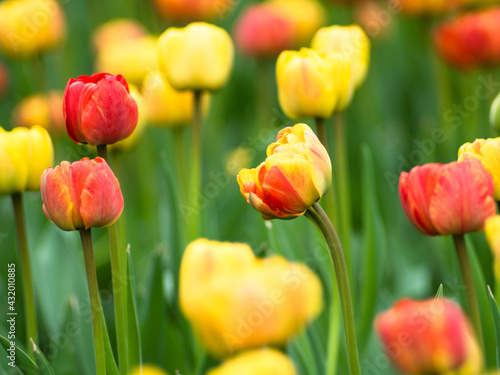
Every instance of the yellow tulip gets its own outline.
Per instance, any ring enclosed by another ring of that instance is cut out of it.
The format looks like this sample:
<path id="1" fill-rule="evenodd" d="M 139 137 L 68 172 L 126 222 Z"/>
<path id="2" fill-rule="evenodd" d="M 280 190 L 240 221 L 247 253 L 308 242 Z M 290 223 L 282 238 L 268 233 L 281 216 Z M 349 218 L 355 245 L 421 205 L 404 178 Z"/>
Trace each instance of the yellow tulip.
<path id="1" fill-rule="evenodd" d="M 158 367 L 154 365 L 150 365 L 146 364 L 145 365 L 141 365 L 136 367 L 132 369 L 129 375 L 168 375 L 167 372 Z"/>
<path id="2" fill-rule="evenodd" d="M 496 201 L 500 200 L 500 138 L 496 138 L 494 139 L 477 139 L 472 143 L 467 143 L 461 146 L 458 152 L 458 161 L 461 161 L 472 158 L 479 160 L 488 174 L 492 177 L 494 184 L 495 191 L 494 192 L 494 197 Z"/>
<path id="3" fill-rule="evenodd" d="M 206 375 L 253 375 L 257 374 L 262 375 L 296 375 L 297 371 L 291 359 L 277 350 L 266 348 L 243 352 L 225 361 L 223 364 L 216 368 L 209 371 Z"/>
<path id="4" fill-rule="evenodd" d="M 53 148 L 51 139 L 49 133 L 43 128 L 39 126 L 35 126 L 29 129 L 23 127 L 15 128 L 9 132 L 0 127 L 0 195 L 18 193 L 25 191 L 37 191 L 40 187 L 40 179 L 44 170 L 52 165 L 53 161 Z"/>
<path id="5" fill-rule="evenodd" d="M 120 74 L 126 78 L 127 82 L 140 85 L 146 75 L 149 71 L 157 68 L 158 57 L 157 46 L 157 38 L 149 35 L 141 37 L 126 39 L 119 42 L 112 43 L 108 43 L 98 50 L 95 67 L 96 71 L 101 72 L 107 72 L 113 74 Z"/>
<path id="6" fill-rule="evenodd" d="M 303 48 L 299 51 L 284 51 L 279 55 L 276 65 L 276 71 L 279 102 L 286 115 L 294 120 L 306 117 L 320 117 L 327 118 L 338 112 L 342 111 L 352 98 L 353 88 L 351 78 L 351 66 L 349 61 L 340 55 L 330 54 L 326 55 L 311 49 Z"/>
<path id="7" fill-rule="evenodd" d="M 485 223 L 485 232 L 487 240 L 491 250 L 494 257 L 494 269 L 497 280 L 500 280 L 500 215 L 496 215 L 488 218 Z"/>
<path id="8" fill-rule="evenodd" d="M 284 344 L 287 339 L 301 330 L 309 322 L 319 315 L 322 309 L 322 288 L 319 278 L 303 264 L 289 262 L 280 256 L 274 256 L 264 259 L 257 259 L 249 246 L 244 244 L 223 243 L 201 239 L 188 244 L 181 263 L 179 295 L 181 309 L 194 328 L 209 352 L 218 357 L 223 357 L 240 350 L 270 344 Z"/>
<path id="9" fill-rule="evenodd" d="M 264 4 L 287 20 L 291 21 L 295 29 L 295 38 L 297 46 L 301 46 L 308 45 L 312 37 L 317 30 L 325 24 L 325 17 L 326 11 L 320 2 L 316 0 L 271 0 L 264 3 Z"/>
<path id="10" fill-rule="evenodd" d="M 352 65 L 352 73 L 355 86 L 358 87 L 365 79 L 369 65 L 370 57 L 370 41 L 363 29 L 359 25 L 341 26 L 336 25 L 325 27 L 318 30 L 314 36 L 311 43 L 311 48 L 324 53 L 334 53 L 342 55 L 346 59 L 351 61 Z"/>
<path id="11" fill-rule="evenodd" d="M 157 71 L 150 71 L 144 80 L 143 87 L 143 95 L 149 122 L 153 125 L 171 127 L 181 126 L 190 124 L 192 120 L 193 110 L 193 91 L 178 91 L 173 88 L 162 73 Z M 202 113 L 207 114 L 209 106 L 209 97 L 208 93 L 202 93 Z"/>
<path id="12" fill-rule="evenodd" d="M 225 30 L 214 25 L 202 22 L 194 22 L 183 28 L 168 28 L 160 37 L 158 41 L 159 61 L 160 70 L 164 72 L 169 83 L 177 90 L 217 90 L 223 87 L 228 79 L 233 64 L 234 48 L 231 38 Z"/>
<path id="13" fill-rule="evenodd" d="M 63 11 L 56 0 L 5 0 L 0 3 L 0 46 L 4 53 L 13 57 L 28 57 L 54 48 L 60 45 L 65 36 L 65 19 Z"/>

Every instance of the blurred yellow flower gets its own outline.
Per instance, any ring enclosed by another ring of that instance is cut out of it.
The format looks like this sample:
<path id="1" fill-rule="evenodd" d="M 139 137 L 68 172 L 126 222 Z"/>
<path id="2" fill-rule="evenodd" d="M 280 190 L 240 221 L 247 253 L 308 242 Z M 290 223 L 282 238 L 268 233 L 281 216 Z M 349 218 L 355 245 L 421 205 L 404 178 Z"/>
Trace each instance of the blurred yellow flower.
<path id="1" fill-rule="evenodd" d="M 33 127 L 35 125 L 39 125 L 48 130 L 52 134 L 66 134 L 66 130 L 64 121 L 62 108 L 63 106 L 63 92 L 53 90 L 48 93 L 49 94 L 39 93 L 31 95 L 25 98 L 14 107 L 13 112 L 13 122 L 15 126 Z"/>
<path id="2" fill-rule="evenodd" d="M 125 40 L 129 40 L 143 37 L 147 35 L 147 32 L 144 26 L 135 20 L 131 19 L 114 19 L 103 24 L 96 28 L 92 34 L 92 42 L 93 48 L 97 51 L 109 45 L 117 44 L 122 42 Z"/>
<path id="3" fill-rule="evenodd" d="M 228 79 L 233 65 L 234 47 L 230 36 L 224 29 L 204 22 L 194 22 L 183 28 L 168 28 L 160 37 L 158 41 L 159 61 L 159 69 L 164 72 L 169 83 L 177 90 L 217 90 L 222 88 Z"/>
<path id="4" fill-rule="evenodd" d="M 53 0 L 5 0 L 0 3 L 0 46 L 4 53 L 12 57 L 28 57 L 54 48 L 61 44 L 65 36 L 66 29 L 64 13 L 57 1 Z"/>
<path id="5" fill-rule="evenodd" d="M 279 55 L 276 65 L 276 72 L 279 102 L 285 114 L 292 119 L 299 119 L 309 117 L 318 117 L 327 118 L 338 112 L 342 111 L 350 102 L 353 92 L 353 82 L 351 78 L 351 62 L 342 55 L 338 54 L 324 54 L 308 48 L 303 48 L 299 51 L 284 51 Z"/>
<path id="6" fill-rule="evenodd" d="M 485 232 L 487 240 L 491 250 L 494 257 L 494 268 L 496 279 L 500 281 L 500 215 L 495 215 L 487 219 L 485 223 Z"/>
<path id="7" fill-rule="evenodd" d="M 0 127 L 0 195 L 6 194 L 19 193 L 25 191 L 37 191 L 40 187 L 40 179 L 44 170 L 52 165 L 53 161 L 53 148 L 51 139 L 49 133 L 43 128 L 37 125 L 29 129 L 22 127 L 15 128 L 9 132 Z"/>
<path id="8" fill-rule="evenodd" d="M 157 68 L 158 61 L 157 38 L 149 35 L 140 37 L 127 39 L 117 42 L 107 44 L 98 50 L 95 66 L 96 72 L 105 72 L 113 74 L 121 74 L 130 83 L 140 85 L 148 72 Z"/>
<path id="9" fill-rule="evenodd" d="M 324 53 L 333 53 L 340 54 L 346 59 L 351 61 L 352 65 L 352 73 L 355 86 L 358 87 L 365 79 L 369 65 L 370 57 L 370 41 L 363 29 L 357 25 L 344 26 L 335 25 L 319 29 L 314 36 L 311 43 L 311 48 Z"/>
<path id="10" fill-rule="evenodd" d="M 144 364 L 143 364 L 132 369 L 129 375 L 168 375 L 168 373 L 162 369 L 154 365 Z"/>
<path id="11" fill-rule="evenodd" d="M 303 264 L 290 262 L 279 256 L 274 256 L 264 259 L 255 258 L 250 247 L 244 244 L 223 243 L 201 239 L 189 244 L 184 254 L 180 270 L 180 288 L 179 295 L 181 309 L 194 328 L 209 352 L 218 357 L 223 357 L 240 350 L 270 344 L 284 344 L 287 339 L 301 330 L 309 322 L 319 315 L 322 309 L 322 288 L 319 278 Z"/>
<path id="12" fill-rule="evenodd" d="M 247 147 L 240 146 L 230 152 L 226 159 L 226 172 L 230 174 L 235 176 L 239 173 L 241 169 L 250 167 L 255 151 Z"/>
<path id="13" fill-rule="evenodd" d="M 193 110 L 193 91 L 178 91 L 173 88 L 166 79 L 163 73 L 156 71 L 150 71 L 144 79 L 142 90 L 149 123 L 153 125 L 169 127 L 176 127 L 190 124 L 192 120 Z M 205 115 L 208 112 L 209 104 L 209 93 L 202 93 L 202 110 Z"/>
<path id="14" fill-rule="evenodd" d="M 494 197 L 496 201 L 500 200 L 500 138 L 493 139 L 477 139 L 472 143 L 466 143 L 459 148 L 458 155 L 458 161 L 461 161 L 472 158 L 479 160 L 488 174 L 492 177 L 495 189 L 494 193 Z"/>
<path id="15" fill-rule="evenodd" d="M 282 353 L 274 349 L 266 348 L 243 352 L 225 361 L 223 364 L 216 368 L 209 371 L 206 375 L 253 375 L 257 374 L 262 375 L 296 375 L 297 371 L 291 359 Z"/>

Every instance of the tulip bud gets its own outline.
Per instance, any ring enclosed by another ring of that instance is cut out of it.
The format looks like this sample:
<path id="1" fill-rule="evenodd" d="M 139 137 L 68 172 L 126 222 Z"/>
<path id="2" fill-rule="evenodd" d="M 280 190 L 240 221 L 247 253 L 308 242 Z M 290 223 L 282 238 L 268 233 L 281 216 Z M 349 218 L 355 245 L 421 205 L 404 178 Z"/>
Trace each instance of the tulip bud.
<path id="1" fill-rule="evenodd" d="M 207 21 L 217 18 L 215 17 L 222 18 L 228 13 L 235 8 L 235 0 L 153 0 L 154 3 L 161 17 L 168 20 L 188 22 L 193 21 Z"/>
<path id="2" fill-rule="evenodd" d="M 136 21 L 131 19 L 114 19 L 101 25 L 92 33 L 92 42 L 93 48 L 97 51 L 112 45 L 121 43 L 125 40 L 130 40 L 147 36 L 147 31 L 143 25 Z"/>
<path id="3" fill-rule="evenodd" d="M 65 133 L 65 127 L 62 109 L 63 105 L 63 94 L 59 91 L 51 91 L 47 94 L 41 93 L 31 95 L 25 98 L 13 108 L 13 122 L 15 126 L 32 127 L 35 125 L 39 125 L 48 130 L 52 134 L 61 134 Z"/>
<path id="4" fill-rule="evenodd" d="M 488 243 L 491 250 L 493 254 L 494 260 L 494 268 L 496 279 L 500 281 L 500 215 L 496 215 L 488 218 L 485 223 L 485 232 Z"/>
<path id="5" fill-rule="evenodd" d="M 173 88 L 162 73 L 155 71 L 150 71 L 144 80 L 143 87 L 143 92 L 144 100 L 149 122 L 153 125 L 168 127 L 176 127 L 185 125 L 189 125 L 192 121 L 194 100 L 192 91 L 178 91 Z M 206 93 L 202 93 L 202 113 L 207 114 L 209 106 L 209 95 Z"/>
<path id="6" fill-rule="evenodd" d="M 464 374 L 480 374 L 482 367 L 482 355 L 471 326 L 462 310 L 456 303 L 445 298 L 422 301 L 416 301 L 409 299 L 400 300 L 389 310 L 376 316 L 375 329 L 389 358 L 395 367 L 405 374 L 446 374 L 451 373 Z"/>
<path id="7" fill-rule="evenodd" d="M 290 337 L 300 331 L 309 322 L 318 316 L 322 309 L 322 287 L 319 279 L 307 266 L 297 263 L 291 263 L 278 255 L 264 259 L 257 259 L 248 245 L 216 242 L 200 239 L 189 244 L 183 256 L 180 269 L 179 284 L 179 299 L 182 312 L 190 322 L 208 351 L 215 356 L 223 357 L 240 350 L 270 344 L 283 344 Z"/>
<path id="8" fill-rule="evenodd" d="M 500 93 L 499 93 L 493 102 L 491 107 L 490 114 L 490 122 L 493 127 L 496 131 L 500 133 Z"/>
<path id="9" fill-rule="evenodd" d="M 485 219 L 495 214 L 496 208 L 493 196 L 494 190 L 493 180 L 478 160 L 470 159 L 461 162 L 454 162 L 447 164 L 441 164 L 433 163 L 415 167 L 409 173 L 403 172 L 400 177 L 399 184 L 399 192 L 401 204 L 406 215 L 412 224 L 423 233 L 429 235 L 447 235 L 462 234 L 483 230 Z"/>
<path id="10" fill-rule="evenodd" d="M 44 170 L 52 165 L 53 159 L 53 148 L 50 136 L 46 130 L 38 125 L 30 129 L 24 128 L 16 128 L 9 132 L 0 127 L 0 195 L 18 193 L 25 191 L 37 191 L 40 187 L 40 178 Z"/>
<path id="11" fill-rule="evenodd" d="M 168 375 L 165 371 L 158 367 L 154 365 L 149 365 L 145 364 L 147 365 L 141 365 L 136 367 L 132 369 L 129 375 Z"/>
<path id="12" fill-rule="evenodd" d="M 242 169 L 238 175 L 237 180 L 242 194 L 250 205 L 260 212 L 265 220 L 275 218 L 290 219 L 300 216 L 326 193 L 330 187 L 332 175 L 331 161 L 326 150 L 312 130 L 305 124 L 297 124 L 283 129 L 278 133 L 276 142 L 268 146 L 266 160 L 255 169 Z"/>
<path id="13" fill-rule="evenodd" d="M 500 138 L 496 138 L 494 139 L 477 139 L 472 143 L 467 143 L 461 146 L 458 152 L 458 161 L 462 161 L 471 158 L 479 160 L 488 174 L 492 177 L 494 184 L 494 197 L 496 201 L 500 200 Z"/>
<path id="14" fill-rule="evenodd" d="M 120 75 L 113 75 L 105 73 L 97 73 L 90 76 L 81 76 L 76 79 L 70 78 L 64 93 L 63 109 L 67 132 L 73 141 L 79 143 L 86 143 L 93 145 L 111 144 L 130 136 L 135 129 L 138 119 L 138 110 L 137 105 L 129 92 L 129 88 L 125 78 Z"/>
<path id="15" fill-rule="evenodd" d="M 190 24 L 184 28 L 169 28 L 161 35 L 158 41 L 159 55 L 159 67 L 165 74 L 171 86 L 178 90 L 217 90 L 223 87 L 228 79 L 233 63 L 234 48 L 230 35 L 223 29 L 207 23 L 197 22 Z"/>
<path id="16" fill-rule="evenodd" d="M 347 60 L 351 62 L 352 66 L 352 73 L 354 84 L 357 88 L 365 79 L 370 61 L 370 41 L 362 28 L 358 25 L 342 26 L 335 25 L 333 26 L 325 27 L 318 30 L 311 41 L 311 48 L 324 53 L 333 53 L 342 55 Z"/>
<path id="17" fill-rule="evenodd" d="M 85 229 L 93 227 L 105 227 L 114 223 L 120 216 L 124 205 L 123 198 L 118 180 L 113 173 L 104 159 L 97 157 L 94 161 L 86 157 L 78 161 L 71 163 L 64 161 L 58 167 L 46 169 L 41 178 L 41 192 L 43 204 L 43 210 L 48 219 L 65 231 Z"/>
<path id="18" fill-rule="evenodd" d="M 30 57 L 54 48 L 61 44 L 65 36 L 65 31 L 66 27 L 64 13 L 57 1 L 53 0 L 5 0 L 0 3 L 0 46 L 4 53 L 13 57 Z"/>
<path id="19" fill-rule="evenodd" d="M 278 13 L 264 3 L 257 5 L 253 5 L 246 7 L 237 20 L 234 33 L 236 45 L 242 52 L 248 55 L 256 57 L 265 57 L 278 55 L 282 51 L 286 49 L 292 49 L 295 45 L 295 31 L 294 24 L 288 19 Z"/>
<path id="20" fill-rule="evenodd" d="M 297 371 L 291 359 L 277 350 L 266 348 L 243 352 L 225 361 L 223 364 L 216 368 L 209 371 L 206 375 L 249 375 L 262 374 L 285 375 L 296 375 Z"/>
<path id="21" fill-rule="evenodd" d="M 110 44 L 108 44 L 104 47 L 99 49 L 96 59 L 95 70 L 109 72 L 115 74 L 121 74 L 130 83 L 140 85 L 146 75 L 149 71 L 157 68 L 158 57 L 157 50 L 157 38 L 149 35 L 130 39 L 126 39 Z"/>

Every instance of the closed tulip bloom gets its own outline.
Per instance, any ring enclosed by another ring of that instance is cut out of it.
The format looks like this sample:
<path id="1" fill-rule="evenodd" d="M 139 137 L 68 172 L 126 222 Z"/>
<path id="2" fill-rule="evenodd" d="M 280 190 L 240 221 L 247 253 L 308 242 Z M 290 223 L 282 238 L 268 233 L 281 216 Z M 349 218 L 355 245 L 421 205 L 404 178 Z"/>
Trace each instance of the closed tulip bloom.
<path id="1" fill-rule="evenodd" d="M 477 139 L 472 143 L 467 143 L 461 146 L 458 152 L 458 161 L 462 161 L 471 158 L 479 160 L 483 166 L 487 173 L 489 173 L 493 180 L 494 184 L 494 197 L 496 201 L 500 200 L 500 138 L 496 138 L 494 139 Z"/>
<path id="2" fill-rule="evenodd" d="M 120 216 L 124 205 L 123 198 L 118 180 L 114 175 L 105 160 L 99 157 L 93 160 L 86 157 L 73 163 L 64 160 L 58 167 L 46 169 L 41 178 L 41 192 L 43 204 L 43 210 L 48 219 L 65 231 L 85 229 L 93 227 L 105 227 L 114 223 Z"/>
<path id="3" fill-rule="evenodd" d="M 387 355 L 395 367 L 404 374 L 445 374 L 477 375 L 481 374 L 483 360 L 481 352 L 471 326 L 461 308 L 453 301 L 444 298 L 434 299 L 423 301 L 416 301 L 409 299 L 403 299 L 399 301 L 389 310 L 378 315 L 375 320 L 375 329 Z"/>
<path id="4" fill-rule="evenodd" d="M 331 162 L 327 152 L 313 131 L 305 123 L 282 129 L 278 134 L 276 142 L 268 146 L 266 160 L 255 169 L 242 169 L 237 178 L 241 192 L 250 205 L 260 212 L 265 220 L 274 218 L 291 219 L 303 215 L 308 208 L 322 197 L 328 190 L 331 183 L 332 173 Z"/>
<path id="5" fill-rule="evenodd" d="M 193 91 L 178 91 L 171 86 L 163 73 L 156 71 L 150 71 L 144 80 L 143 87 L 143 92 L 144 100 L 149 122 L 153 125 L 165 127 L 175 127 L 187 125 L 191 124 L 193 113 Z M 208 110 L 209 106 L 209 97 L 207 93 L 202 93 L 202 109 L 205 115 Z"/>
<path id="6" fill-rule="evenodd" d="M 71 78 L 66 87 L 64 94 L 63 109 L 67 132 L 70 137 L 74 142 L 95 145 L 112 144 L 131 135 L 137 125 L 138 117 L 138 108 L 133 98 L 130 94 L 128 84 L 123 76 L 104 73 L 97 73 L 90 76 L 81 76 L 76 79 Z"/>
<path id="7" fill-rule="evenodd" d="M 496 131 L 500 133 L 500 93 L 499 93 L 492 103 L 490 113 L 490 122 L 493 127 Z"/>
<path id="8" fill-rule="evenodd" d="M 494 269 L 497 280 L 500 280 L 500 215 L 495 215 L 487 219 L 485 223 L 485 232 L 488 243 L 491 250 L 493 254 L 494 260 Z"/>
<path id="9" fill-rule="evenodd" d="M 228 33 L 223 29 L 207 23 L 197 22 L 190 24 L 184 28 L 168 28 L 160 37 L 158 41 L 159 67 L 165 74 L 171 86 L 178 90 L 217 90 L 223 87 L 228 79 L 233 65 L 234 49 L 232 40 Z"/>
<path id="10" fill-rule="evenodd" d="M 299 263 L 292 263 L 279 256 L 274 256 L 264 259 L 257 259 L 248 245 L 242 244 L 223 243 L 201 239 L 193 242 L 186 249 L 181 264 L 179 294 L 181 309 L 209 352 L 216 357 L 224 357 L 240 350 L 270 344 L 283 344 L 290 337 L 304 328 L 306 324 L 318 316 L 322 309 L 322 289 L 320 280 L 309 268 Z"/>
<path id="11" fill-rule="evenodd" d="M 216 18 L 221 18 L 235 8 L 235 0 L 153 0 L 154 3 L 161 17 L 168 20 L 188 22 L 191 21 L 208 21 Z"/>
<path id="12" fill-rule="evenodd" d="M 295 28 L 293 23 L 288 19 L 275 11 L 265 3 L 256 5 L 252 5 L 246 8 L 241 14 L 236 23 L 234 34 L 236 47 L 245 54 L 256 57 L 265 57 L 278 55 L 281 51 L 292 48 L 296 45 L 295 38 Z"/>
<path id="13" fill-rule="evenodd" d="M 62 109 L 63 103 L 63 93 L 55 90 L 47 93 L 39 93 L 31 95 L 25 98 L 14 107 L 13 112 L 13 122 L 15 126 L 32 127 L 36 125 L 39 125 L 48 130 L 52 134 L 62 134 L 66 132 Z"/>
<path id="14" fill-rule="evenodd" d="M 24 128 L 15 128 L 9 132 L 0 127 L 0 195 L 7 194 L 20 193 L 26 191 L 35 191 L 40 189 L 40 178 L 44 170 L 52 165 L 53 161 L 53 148 L 50 136 L 46 130 L 39 126 L 35 126 L 30 129 Z"/>
<path id="15" fill-rule="evenodd" d="M 495 214 L 496 208 L 493 195 L 494 191 L 494 186 L 492 178 L 484 169 L 480 162 L 474 159 L 469 159 L 462 162 L 454 162 L 447 164 L 441 164 L 433 163 L 415 167 L 408 173 L 406 172 L 401 173 L 399 184 L 399 195 L 404 212 L 412 224 L 423 233 L 429 235 L 446 235 L 463 234 L 482 230 L 486 219 Z"/>
<path id="16" fill-rule="evenodd" d="M 253 375 L 257 374 L 262 375 L 296 375 L 297 371 L 291 359 L 282 353 L 274 349 L 266 348 L 243 352 L 227 360 L 220 366 L 209 371 L 206 375 Z"/>
<path id="17" fill-rule="evenodd" d="M 336 53 L 344 56 L 344 58 L 351 61 L 352 65 L 352 73 L 355 86 L 358 87 L 365 79 L 368 70 L 370 58 L 370 41 L 362 28 L 357 25 L 343 26 L 336 25 L 325 27 L 318 30 L 313 37 L 311 44 L 311 48 L 324 53 Z"/>
<path id="18" fill-rule="evenodd" d="M 149 35 L 141 37 L 128 39 L 124 39 L 119 42 L 108 44 L 104 47 L 99 49 L 96 59 L 95 68 L 96 71 L 103 71 L 115 74 L 121 74 L 128 82 L 139 86 L 149 71 L 157 68 L 158 59 L 157 46 L 157 38 Z"/>
<path id="19" fill-rule="evenodd" d="M 135 20 L 131 19 L 114 19 L 99 26 L 92 34 L 92 44 L 94 49 L 98 51 L 114 44 L 118 44 L 126 40 L 139 39 L 148 35 L 147 31 L 144 26 Z"/>
<path id="20" fill-rule="evenodd" d="M 66 27 L 64 13 L 57 1 L 51 0 L 5 0 L 0 3 L 0 46 L 4 53 L 13 57 L 30 57 L 54 48 L 60 45 L 65 37 Z"/>

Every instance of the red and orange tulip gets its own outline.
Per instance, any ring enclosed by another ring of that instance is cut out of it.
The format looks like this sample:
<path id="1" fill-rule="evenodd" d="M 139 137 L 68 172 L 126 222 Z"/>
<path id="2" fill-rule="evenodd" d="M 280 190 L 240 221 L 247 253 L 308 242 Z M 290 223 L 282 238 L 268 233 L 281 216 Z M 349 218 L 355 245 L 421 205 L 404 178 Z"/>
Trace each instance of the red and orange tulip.
<path id="1" fill-rule="evenodd" d="M 78 143 L 86 143 L 93 145 L 112 144 L 131 135 L 137 125 L 138 117 L 138 107 L 130 93 L 128 85 L 124 77 L 105 73 L 97 73 L 90 76 L 81 76 L 76 79 L 72 78 L 68 82 L 64 93 L 63 104 L 63 109 L 67 132 L 72 140 Z"/>
<path id="2" fill-rule="evenodd" d="M 331 183 L 332 173 L 331 162 L 327 152 L 313 131 L 305 123 L 282 129 L 278 134 L 276 142 L 268 146 L 266 160 L 255 169 L 242 169 L 237 178 L 241 192 L 250 205 L 260 212 L 265 220 L 274 218 L 291 219 L 303 215 L 307 209 L 327 192 Z"/>
<path id="3" fill-rule="evenodd" d="M 221 18 L 231 11 L 235 6 L 235 0 L 153 0 L 153 1 L 160 15 L 167 20 L 180 21 L 208 21 L 217 17 Z"/>
<path id="4" fill-rule="evenodd" d="M 416 301 L 409 299 L 403 299 L 399 301 L 389 310 L 378 315 L 375 321 L 375 329 L 389 358 L 395 367 L 405 374 L 438 374 L 453 373 L 465 375 L 474 374 L 480 374 L 483 362 L 481 352 L 471 326 L 461 308 L 453 301 L 444 298 L 422 301 Z"/>
<path id="5" fill-rule="evenodd" d="M 412 224 L 423 233 L 429 235 L 445 235 L 462 234 L 482 230 L 486 219 L 496 213 L 495 201 L 493 197 L 494 187 L 492 178 L 484 169 L 479 161 L 472 159 L 461 162 L 454 162 L 447 164 L 440 164 L 434 163 L 415 167 L 409 173 L 403 172 L 400 177 L 399 184 L 399 195 L 404 212 Z"/>
<path id="6" fill-rule="evenodd" d="M 91 227 L 104 227 L 113 224 L 120 216 L 124 206 L 123 198 L 118 181 L 104 159 L 98 157 L 94 160 L 84 158 L 73 163 L 63 161 L 60 166 L 46 169 L 42 176 L 40 186 L 43 204 L 43 210 L 46 216 L 60 228 L 64 230 L 74 230 L 87 229 Z"/>

